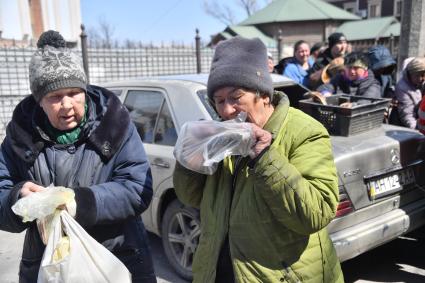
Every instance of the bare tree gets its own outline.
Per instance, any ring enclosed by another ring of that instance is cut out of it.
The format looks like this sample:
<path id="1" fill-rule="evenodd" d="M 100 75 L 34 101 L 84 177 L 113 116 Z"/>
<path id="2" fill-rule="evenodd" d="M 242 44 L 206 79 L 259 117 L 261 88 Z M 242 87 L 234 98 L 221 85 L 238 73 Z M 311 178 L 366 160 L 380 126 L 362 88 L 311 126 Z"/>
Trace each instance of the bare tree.
<path id="1" fill-rule="evenodd" d="M 95 28 L 91 27 L 87 29 L 88 43 L 89 46 L 92 47 L 96 48 L 101 47 L 101 40 L 98 32 Z"/>
<path id="2" fill-rule="evenodd" d="M 206 0 L 204 0 L 203 4 L 205 12 L 209 15 L 226 25 L 233 25 L 235 22 L 235 17 L 232 11 L 229 6 L 225 5 L 221 5 L 214 1 L 213 2 Z"/>
<path id="3" fill-rule="evenodd" d="M 209 15 L 218 20 L 226 25 L 233 25 L 236 21 L 232 8 L 228 5 L 224 4 L 218 4 L 216 0 L 204 0 L 203 4 L 205 12 Z M 243 9 L 247 16 L 250 16 L 258 10 L 260 5 L 258 0 L 232 0 L 236 5 Z M 264 0 L 263 2 L 267 5 L 271 3 L 274 0 Z"/>
<path id="4" fill-rule="evenodd" d="M 257 0 L 238 0 L 240 1 L 236 1 L 239 6 L 242 7 L 248 16 L 251 16 L 254 12 L 258 10 Z"/>
<path id="5" fill-rule="evenodd" d="M 97 26 L 88 28 L 87 35 L 88 33 L 88 41 L 90 47 L 101 48 L 110 48 L 119 46 L 119 42 L 114 36 L 115 28 L 108 22 L 103 18 L 99 18 Z"/>
<path id="6" fill-rule="evenodd" d="M 112 25 L 102 18 L 100 18 L 99 21 L 99 31 L 102 42 L 102 47 L 106 48 L 110 48 L 113 46 L 114 40 L 114 33 L 115 29 Z"/>

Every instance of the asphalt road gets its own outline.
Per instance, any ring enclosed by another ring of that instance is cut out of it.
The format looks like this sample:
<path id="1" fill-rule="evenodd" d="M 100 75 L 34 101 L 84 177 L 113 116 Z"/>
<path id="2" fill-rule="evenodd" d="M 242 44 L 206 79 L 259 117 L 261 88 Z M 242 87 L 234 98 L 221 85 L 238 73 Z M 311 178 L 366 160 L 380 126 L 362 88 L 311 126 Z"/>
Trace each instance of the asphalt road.
<path id="1" fill-rule="evenodd" d="M 425 282 L 425 227 L 414 232 L 359 256 L 342 264 L 346 283 L 386 282 L 396 283 L 400 282 L 413 283 Z M 6 232 L 0 231 L 0 283 L 18 283 L 18 278 L 17 273 L 23 238 L 23 234 L 11 234 Z M 187 282 L 177 276 L 168 263 L 162 249 L 161 243 L 161 239 L 154 235 L 150 234 L 150 240 L 158 283 L 183 283 Z"/>
<path id="2" fill-rule="evenodd" d="M 425 283 L 425 227 L 424 227 L 384 245 L 361 255 L 351 260 L 344 262 L 342 265 L 346 282 L 392 282 L 421 283 Z"/>

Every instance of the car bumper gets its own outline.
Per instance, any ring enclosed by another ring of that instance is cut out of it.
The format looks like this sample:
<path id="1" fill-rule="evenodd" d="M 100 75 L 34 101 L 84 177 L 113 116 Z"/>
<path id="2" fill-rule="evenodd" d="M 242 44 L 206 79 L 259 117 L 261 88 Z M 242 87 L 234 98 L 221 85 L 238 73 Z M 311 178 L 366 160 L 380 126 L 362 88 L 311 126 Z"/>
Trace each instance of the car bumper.
<path id="1" fill-rule="evenodd" d="M 336 251 L 341 262 L 355 257 L 373 248 L 388 242 L 396 238 L 425 224 L 425 198 L 410 204 L 387 213 L 375 218 L 336 232 L 331 233 L 330 236 L 334 244 Z"/>

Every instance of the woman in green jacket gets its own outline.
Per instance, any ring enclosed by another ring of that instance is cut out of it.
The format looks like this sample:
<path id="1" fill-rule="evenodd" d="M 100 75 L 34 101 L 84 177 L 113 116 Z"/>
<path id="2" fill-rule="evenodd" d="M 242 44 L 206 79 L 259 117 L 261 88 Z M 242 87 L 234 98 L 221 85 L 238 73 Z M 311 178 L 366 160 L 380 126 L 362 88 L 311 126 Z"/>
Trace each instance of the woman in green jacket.
<path id="1" fill-rule="evenodd" d="M 175 190 L 180 200 L 186 205 L 199 208 L 201 217 L 201 234 L 193 265 L 194 282 L 343 282 L 343 276 L 335 250 L 326 229 L 327 224 L 334 218 L 338 201 L 337 177 L 328 133 L 321 124 L 309 116 L 289 106 L 289 100 L 283 93 L 273 92 L 272 81 L 267 69 L 267 59 L 266 46 L 258 39 L 245 39 L 237 37 L 221 43 L 217 46 L 211 67 L 208 83 L 208 94 L 223 120 L 233 119 L 241 112 L 247 112 L 247 122 L 252 123 L 253 135 L 256 141 L 251 157 L 234 156 L 226 158 L 220 163 L 216 172 L 209 176 L 190 171 L 177 163 L 174 175 Z"/>

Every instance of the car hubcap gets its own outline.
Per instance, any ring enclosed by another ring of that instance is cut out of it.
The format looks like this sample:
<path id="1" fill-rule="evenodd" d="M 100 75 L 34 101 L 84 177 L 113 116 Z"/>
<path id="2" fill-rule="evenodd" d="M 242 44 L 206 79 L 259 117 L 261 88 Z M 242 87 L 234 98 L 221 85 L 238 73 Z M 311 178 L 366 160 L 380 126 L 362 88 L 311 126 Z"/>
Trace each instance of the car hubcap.
<path id="1" fill-rule="evenodd" d="M 183 212 L 180 212 L 175 214 L 170 224 L 168 235 L 168 237 L 170 244 L 171 250 L 175 259 L 184 269 L 191 270 L 194 252 L 198 244 L 200 232 L 200 227 L 198 221 L 188 214 Z"/>

